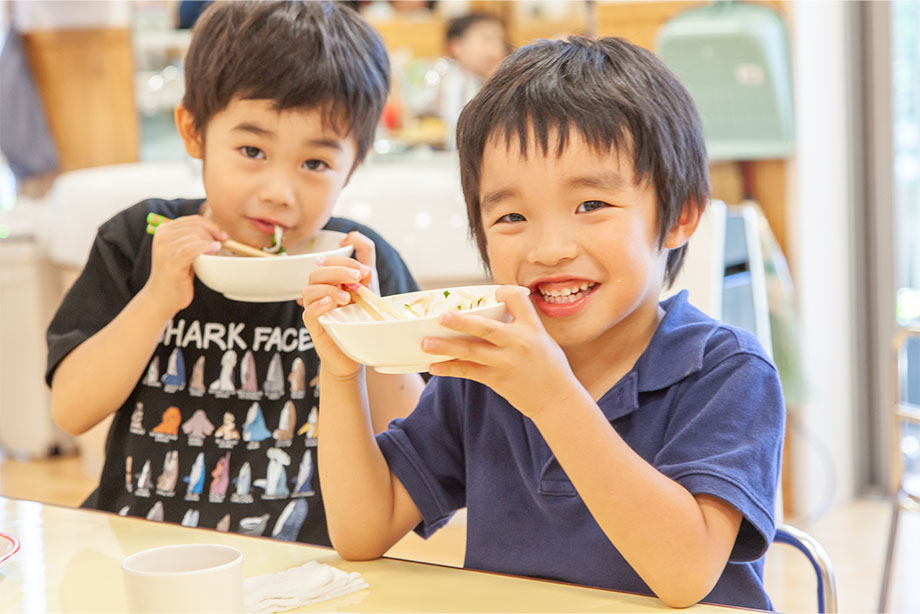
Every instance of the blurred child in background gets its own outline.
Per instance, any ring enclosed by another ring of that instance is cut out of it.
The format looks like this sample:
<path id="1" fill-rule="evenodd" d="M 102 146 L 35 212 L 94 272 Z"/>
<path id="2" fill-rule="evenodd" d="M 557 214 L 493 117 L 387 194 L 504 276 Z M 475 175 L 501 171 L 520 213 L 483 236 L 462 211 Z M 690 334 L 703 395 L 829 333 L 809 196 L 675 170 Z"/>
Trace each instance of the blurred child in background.
<path id="1" fill-rule="evenodd" d="M 446 48 L 449 61 L 447 70 L 441 78 L 439 97 L 439 114 L 447 128 L 446 148 L 454 149 L 457 120 L 464 106 L 479 90 L 487 78 L 496 71 L 501 62 L 508 55 L 509 45 L 505 24 L 498 16 L 486 13 L 471 13 L 448 21 L 446 33 Z"/>

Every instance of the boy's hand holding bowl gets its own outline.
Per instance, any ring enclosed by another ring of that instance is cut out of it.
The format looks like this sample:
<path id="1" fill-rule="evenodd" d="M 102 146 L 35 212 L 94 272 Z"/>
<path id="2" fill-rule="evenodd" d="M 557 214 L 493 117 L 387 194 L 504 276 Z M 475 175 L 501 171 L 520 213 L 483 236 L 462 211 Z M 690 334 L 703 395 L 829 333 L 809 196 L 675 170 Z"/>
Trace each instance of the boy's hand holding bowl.
<path id="1" fill-rule="evenodd" d="M 430 372 L 435 375 L 468 379 L 480 383 L 492 389 L 523 414 L 535 421 L 549 409 L 569 407 L 578 396 L 592 404 L 584 388 L 574 375 L 563 350 L 547 331 L 530 298 L 530 291 L 524 287 L 512 285 L 498 286 L 495 297 L 507 306 L 507 315 L 502 322 L 493 322 L 485 319 L 465 316 L 462 311 L 442 314 L 438 323 L 452 332 L 450 336 L 442 335 L 425 339 L 423 345 L 425 351 L 453 356 L 455 360 L 431 365 Z"/>
<path id="2" fill-rule="evenodd" d="M 377 320 L 361 305 L 352 302 L 352 295 L 345 289 L 354 282 L 342 267 L 323 266 L 310 276 L 310 285 L 304 289 L 304 321 L 310 332 L 324 368 L 337 377 L 352 377 L 362 363 L 382 373 L 408 373 L 428 371 L 430 364 L 450 360 L 452 356 L 426 352 L 423 348 L 423 340 L 430 337 L 456 338 L 469 336 L 445 327 L 438 320 L 446 311 L 457 312 L 479 319 L 506 321 L 509 315 L 506 305 L 496 299 L 497 285 L 472 286 L 420 291 L 383 297 L 393 309 L 402 311 L 405 319 L 396 319 L 387 313 L 382 313 L 383 319 Z M 326 265 L 331 264 L 333 259 L 326 259 Z"/>
<path id="3" fill-rule="evenodd" d="M 188 306 L 193 298 L 192 272 L 208 287 L 232 300 L 248 302 L 275 302 L 299 299 L 304 280 L 317 265 L 317 259 L 329 256 L 346 256 L 356 251 L 359 259 L 374 258 L 374 244 L 358 232 L 346 233 L 324 229 L 292 245 L 281 246 L 281 227 L 275 226 L 275 246 L 261 249 L 231 240 L 226 232 L 211 220 L 201 215 L 184 216 L 174 220 L 152 212 L 147 217 L 147 232 L 153 235 L 153 262 L 149 285 L 157 289 L 154 294 L 175 307 L 170 314 Z"/>

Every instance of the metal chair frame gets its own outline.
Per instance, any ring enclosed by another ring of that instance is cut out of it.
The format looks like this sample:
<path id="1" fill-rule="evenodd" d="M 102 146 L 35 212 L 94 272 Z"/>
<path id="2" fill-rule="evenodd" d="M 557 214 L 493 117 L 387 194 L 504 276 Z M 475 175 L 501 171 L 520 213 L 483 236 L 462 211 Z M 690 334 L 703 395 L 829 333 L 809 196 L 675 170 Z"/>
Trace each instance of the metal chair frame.
<path id="1" fill-rule="evenodd" d="M 894 336 L 892 344 L 892 364 L 893 384 L 891 434 L 890 496 L 892 509 L 889 535 L 881 582 L 878 611 L 886 613 L 895 552 L 900 512 L 906 510 L 920 510 L 920 475 L 906 476 L 903 456 L 901 452 L 902 427 L 909 423 L 920 425 L 920 407 L 905 404 L 901 402 L 906 372 L 906 342 L 911 338 L 920 339 L 920 326 L 905 326 L 898 330 Z"/>
<path id="2" fill-rule="evenodd" d="M 795 527 L 787 525 L 777 527 L 773 543 L 782 543 L 794 547 L 804 554 L 816 572 L 817 584 L 817 612 L 832 614 L 837 613 L 837 604 L 836 587 L 833 569 L 830 559 L 826 551 L 817 540 L 807 533 Z"/>

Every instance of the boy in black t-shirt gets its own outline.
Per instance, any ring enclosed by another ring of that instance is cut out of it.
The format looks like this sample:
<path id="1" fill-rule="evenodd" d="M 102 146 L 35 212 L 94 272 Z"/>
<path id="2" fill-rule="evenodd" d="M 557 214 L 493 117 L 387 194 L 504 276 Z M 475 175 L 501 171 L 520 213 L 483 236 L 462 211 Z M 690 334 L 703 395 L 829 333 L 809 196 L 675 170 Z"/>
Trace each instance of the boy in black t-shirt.
<path id="1" fill-rule="evenodd" d="M 227 238 L 259 248 L 271 245 L 276 225 L 283 227 L 283 242 L 294 244 L 324 228 L 348 233 L 342 244 L 354 247 L 355 257 L 327 260 L 329 272 L 389 294 L 415 290 L 416 284 L 396 251 L 370 229 L 330 215 L 337 196 L 370 147 L 389 86 L 388 58 L 379 36 L 353 11 L 335 3 L 291 2 L 224 2 L 212 4 L 197 21 L 185 62 L 186 93 L 174 116 L 188 154 L 202 160 L 206 200 L 146 200 L 118 214 L 100 228 L 84 272 L 69 291 L 49 328 L 47 380 L 52 389 L 52 413 L 59 426 L 72 433 L 82 433 L 114 412 L 100 485 L 88 504 L 99 509 L 185 524 L 329 544 L 315 465 L 318 360 L 295 301 L 256 304 L 232 301 L 202 285 L 194 276 L 191 264 L 199 255 L 216 252 Z M 413 408 L 423 385 L 419 375 L 385 376 L 368 376 L 375 430 Z M 149 211 L 175 219 L 147 236 L 145 219 Z"/>

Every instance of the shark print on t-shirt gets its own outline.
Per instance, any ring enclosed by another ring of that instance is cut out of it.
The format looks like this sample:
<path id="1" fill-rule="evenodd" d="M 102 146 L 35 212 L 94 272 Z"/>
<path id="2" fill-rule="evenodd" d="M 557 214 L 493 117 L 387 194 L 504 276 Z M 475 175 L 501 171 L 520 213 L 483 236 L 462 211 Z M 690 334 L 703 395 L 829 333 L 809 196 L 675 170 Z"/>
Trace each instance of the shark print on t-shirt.
<path id="1" fill-rule="evenodd" d="M 167 371 L 161 378 L 165 392 L 169 393 L 184 389 L 186 384 L 185 377 L 185 369 L 183 355 L 179 348 L 175 348 L 169 355 Z"/>
<path id="2" fill-rule="evenodd" d="M 258 449 L 258 443 L 267 439 L 272 435 L 266 426 L 264 417 L 259 402 L 254 402 L 249 408 L 243 430 L 243 441 L 250 442 L 247 449 Z"/>
<path id="3" fill-rule="evenodd" d="M 237 362 L 237 354 L 232 350 L 228 350 L 223 355 L 221 362 L 221 367 L 219 377 L 209 385 L 209 392 L 218 398 L 228 398 L 236 393 L 236 389 L 234 379 L 234 372 Z"/>
<path id="4" fill-rule="evenodd" d="M 144 385 L 154 387 L 160 387 L 159 374 L 159 358 L 155 355 L 148 366 L 145 377 L 143 381 Z"/>
<path id="5" fill-rule="evenodd" d="M 272 356 L 263 385 L 263 391 L 266 397 L 271 400 L 276 400 L 282 397 L 285 391 L 285 380 L 282 368 L 282 359 L 280 353 L 275 352 Z M 297 358 L 295 362 L 301 359 Z"/>
<path id="6" fill-rule="evenodd" d="M 142 435 L 146 434 L 143 424 L 144 411 L 143 410 L 143 403 L 137 402 L 131 416 L 129 429 L 131 433 Z"/>
<path id="7" fill-rule="evenodd" d="M 164 458 L 162 471 L 158 478 L 156 486 L 156 493 L 161 496 L 168 497 L 174 496 L 178 477 L 179 466 L 178 459 L 178 450 L 174 449 L 166 452 L 165 458 Z"/>
<path id="8" fill-rule="evenodd" d="M 215 428 L 209 419 L 203 409 L 197 409 L 189 420 L 182 424 L 182 430 L 188 437 L 188 445 L 193 446 L 200 447 L 206 438 L 214 432 Z"/>
<path id="9" fill-rule="evenodd" d="M 194 397 L 200 397 L 204 395 L 206 391 L 204 380 L 204 376 L 205 356 L 203 355 L 198 357 L 193 367 L 189 383 L 189 394 Z"/>
<path id="10" fill-rule="evenodd" d="M 278 424 L 278 428 L 273 431 L 272 436 L 275 440 L 276 447 L 289 447 L 292 443 L 294 435 L 294 431 L 295 407 L 292 400 L 288 400 L 282 408 Z"/>
<path id="11" fill-rule="evenodd" d="M 305 368 L 303 360 L 298 357 L 294 361 L 287 379 L 290 386 L 290 397 L 293 399 L 304 399 L 306 390 L 306 379 Z"/>
<path id="12" fill-rule="evenodd" d="M 304 329 L 257 328 L 249 338 L 246 325 L 234 324 L 218 327 L 196 321 L 176 320 L 169 322 L 161 341 L 179 345 L 165 346 L 151 358 L 141 388 L 148 391 L 131 414 L 130 433 L 147 439 L 147 452 L 125 458 L 125 495 L 156 500 L 160 507 L 146 509 L 156 518 L 174 519 L 184 525 L 215 528 L 295 540 L 310 514 L 309 500 L 318 494 L 313 485 L 318 393 L 309 393 L 305 358 L 285 352 L 309 350 L 313 345 Z M 265 505 L 277 510 L 265 518 Z M 161 363 L 168 366 L 160 377 L 157 372 Z M 139 474 L 132 474 L 132 467 L 141 466 Z M 185 367 L 187 359 L 194 366 L 187 372 Z M 309 383 L 316 386 L 315 374 Z"/>
<path id="13" fill-rule="evenodd" d="M 226 494 L 229 483 L 229 464 L 230 452 L 228 452 L 222 457 L 218 458 L 217 462 L 211 474 L 212 479 L 209 492 L 210 501 L 216 503 L 222 502 Z"/>

